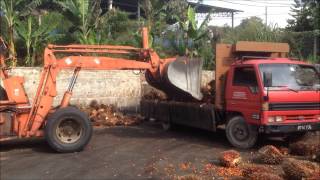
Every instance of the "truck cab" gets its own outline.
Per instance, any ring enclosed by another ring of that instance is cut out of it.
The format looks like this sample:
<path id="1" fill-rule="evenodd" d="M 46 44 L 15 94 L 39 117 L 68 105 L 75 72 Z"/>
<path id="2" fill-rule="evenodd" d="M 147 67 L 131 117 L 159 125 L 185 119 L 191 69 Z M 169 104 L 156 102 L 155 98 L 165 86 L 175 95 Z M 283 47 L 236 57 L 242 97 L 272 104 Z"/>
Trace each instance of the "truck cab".
<path id="1" fill-rule="evenodd" d="M 319 100 L 320 96 L 320 88 L 319 75 L 314 67 L 305 63 L 284 58 L 275 58 L 271 59 L 262 59 L 250 60 L 243 62 L 236 62 L 231 67 L 228 76 L 226 92 L 226 111 L 233 112 L 241 112 L 247 123 L 258 125 L 260 126 L 259 131 L 270 133 L 286 133 L 300 131 L 311 130 L 320 125 L 316 123 L 320 120 L 320 104 Z"/>

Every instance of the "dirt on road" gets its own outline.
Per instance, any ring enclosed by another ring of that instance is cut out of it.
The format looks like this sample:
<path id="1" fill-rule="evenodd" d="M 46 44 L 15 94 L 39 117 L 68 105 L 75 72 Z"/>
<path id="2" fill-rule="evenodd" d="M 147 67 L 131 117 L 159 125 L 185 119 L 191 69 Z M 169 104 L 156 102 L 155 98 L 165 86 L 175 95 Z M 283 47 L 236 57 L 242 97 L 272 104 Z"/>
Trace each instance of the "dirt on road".
<path id="1" fill-rule="evenodd" d="M 137 126 L 100 128 L 96 129 L 93 137 L 89 144 L 84 151 L 77 153 L 65 154 L 61 154 L 53 152 L 43 139 L 39 139 L 5 142 L 1 143 L 0 156 L 0 180 L 9 179 L 182 179 L 187 178 L 214 179 L 243 179 L 243 173 L 255 171 L 264 168 L 254 167 L 248 167 L 254 160 L 256 152 L 263 146 L 270 144 L 276 145 L 278 147 L 290 147 L 285 141 L 277 140 L 267 140 L 259 143 L 256 148 L 248 150 L 239 150 L 241 157 L 241 165 L 237 167 L 227 168 L 221 166 L 219 160 L 219 156 L 222 152 L 234 148 L 228 143 L 223 130 L 214 133 L 196 129 L 184 127 L 178 127 L 173 131 L 167 132 L 163 131 L 157 123 L 146 122 Z M 279 165 L 268 165 L 256 164 L 279 174 L 285 174 Z M 246 167 L 245 171 L 242 169 Z"/>

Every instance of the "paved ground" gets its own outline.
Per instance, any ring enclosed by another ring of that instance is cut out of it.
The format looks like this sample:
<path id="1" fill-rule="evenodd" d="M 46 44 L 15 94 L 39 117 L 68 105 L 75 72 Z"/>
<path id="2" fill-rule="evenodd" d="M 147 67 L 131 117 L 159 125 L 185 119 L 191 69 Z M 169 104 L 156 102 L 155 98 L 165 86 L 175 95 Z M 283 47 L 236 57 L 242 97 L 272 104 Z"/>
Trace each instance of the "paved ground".
<path id="1" fill-rule="evenodd" d="M 173 174 L 187 174 L 202 168 L 207 162 L 216 163 L 219 152 L 232 148 L 227 141 L 222 130 L 216 133 L 214 133 L 190 128 L 180 127 L 173 131 L 169 132 L 164 132 L 159 125 L 152 123 L 145 123 L 141 125 L 133 127 L 115 127 L 96 130 L 90 143 L 83 152 L 67 154 L 59 154 L 52 151 L 48 146 L 44 140 L 33 140 L 2 143 L 0 153 L 0 180 L 11 179 L 144 179 L 148 178 L 157 179 L 167 179 Z M 191 170 L 181 171 L 181 163 L 191 163 Z M 251 150 L 247 151 L 241 151 L 242 157 L 249 159 Z"/>

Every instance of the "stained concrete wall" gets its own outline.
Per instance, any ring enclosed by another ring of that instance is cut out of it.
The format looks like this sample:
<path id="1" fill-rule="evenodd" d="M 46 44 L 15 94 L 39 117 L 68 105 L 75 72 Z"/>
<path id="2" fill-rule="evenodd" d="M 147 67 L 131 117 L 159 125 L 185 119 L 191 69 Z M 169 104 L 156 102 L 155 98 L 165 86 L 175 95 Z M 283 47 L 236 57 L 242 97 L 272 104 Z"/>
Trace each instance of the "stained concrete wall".
<path id="1" fill-rule="evenodd" d="M 112 104 L 121 110 L 125 110 L 137 112 L 139 108 L 139 103 L 142 93 L 143 74 L 137 74 L 130 70 L 113 70 L 107 71 L 85 70 L 81 70 L 76 85 L 75 85 L 72 98 L 70 103 L 77 105 L 88 105 L 92 100 L 96 100 L 100 103 L 108 104 Z M 24 87 L 31 102 L 34 97 L 38 86 L 41 68 L 35 68 L 19 67 L 11 70 L 11 74 L 25 77 L 25 83 Z M 54 105 L 58 105 L 62 98 L 64 92 L 67 88 L 73 72 L 74 71 L 65 70 L 60 72 L 57 78 L 57 88 L 58 96 L 55 98 Z M 202 84 L 205 84 L 214 79 L 214 73 L 211 71 L 203 71 Z"/>

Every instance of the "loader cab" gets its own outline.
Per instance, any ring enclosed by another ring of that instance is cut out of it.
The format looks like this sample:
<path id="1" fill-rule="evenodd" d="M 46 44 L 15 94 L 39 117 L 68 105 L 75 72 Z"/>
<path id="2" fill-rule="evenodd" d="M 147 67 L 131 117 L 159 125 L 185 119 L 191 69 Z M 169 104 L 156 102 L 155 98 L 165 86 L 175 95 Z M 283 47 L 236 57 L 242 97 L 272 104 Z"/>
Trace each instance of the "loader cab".
<path id="1" fill-rule="evenodd" d="M 2 94 L 3 92 L 3 96 L 7 98 L 11 103 L 22 104 L 29 104 L 29 101 L 23 85 L 24 83 L 24 78 L 22 77 L 16 76 L 12 76 L 8 78 L 3 80 L 3 82 L 4 88 L 2 92 L 0 87 L 0 90 Z M 5 100 L 7 100 L 6 99 L 2 99 Z"/>
<path id="2" fill-rule="evenodd" d="M 0 102 L 1 100 L 0 105 L 11 104 L 29 104 L 28 98 L 23 85 L 24 81 L 24 78 L 19 76 L 9 76 L 8 69 L 5 60 L 8 51 L 6 43 L 4 41 L 0 35 Z"/>

